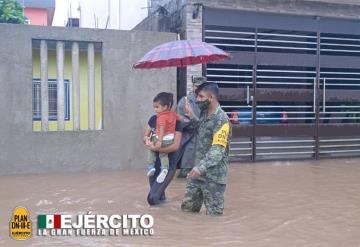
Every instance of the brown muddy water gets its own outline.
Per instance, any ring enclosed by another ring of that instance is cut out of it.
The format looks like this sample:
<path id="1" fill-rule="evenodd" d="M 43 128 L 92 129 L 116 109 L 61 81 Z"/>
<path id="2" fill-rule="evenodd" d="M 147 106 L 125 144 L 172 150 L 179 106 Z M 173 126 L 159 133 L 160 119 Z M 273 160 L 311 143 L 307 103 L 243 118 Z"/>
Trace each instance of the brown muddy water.
<path id="1" fill-rule="evenodd" d="M 161 206 L 149 207 L 146 201 L 148 186 L 144 170 L 94 173 L 6 176 L 0 177 L 0 246 L 211 246 L 342 246 L 360 246 L 360 159 L 339 159 L 335 160 L 274 162 L 251 164 L 231 164 L 229 181 L 225 197 L 225 214 L 221 217 L 207 217 L 203 208 L 200 214 L 183 213 L 179 207 L 185 190 L 185 180 L 174 178 L 167 190 L 167 202 Z M 50 236 L 44 237 L 36 236 L 37 214 L 82 214 L 89 211 L 95 214 L 151 214 L 154 218 L 154 235 L 149 237 L 109 236 L 104 237 L 64 236 Z M 25 206 L 29 210 L 33 224 L 33 238 L 23 241 L 9 239 L 9 222 L 12 210 L 17 206 Z"/>

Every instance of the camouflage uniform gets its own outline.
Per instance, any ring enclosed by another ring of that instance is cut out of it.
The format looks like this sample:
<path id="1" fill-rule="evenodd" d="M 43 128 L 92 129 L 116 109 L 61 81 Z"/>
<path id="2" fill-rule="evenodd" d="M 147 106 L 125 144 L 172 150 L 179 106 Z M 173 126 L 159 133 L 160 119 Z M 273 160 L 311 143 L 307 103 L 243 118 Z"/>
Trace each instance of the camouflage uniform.
<path id="1" fill-rule="evenodd" d="M 201 176 L 197 179 L 192 179 L 187 182 L 186 193 L 181 206 L 183 211 L 199 212 L 204 201 L 207 210 L 207 214 L 214 215 L 220 215 L 223 213 L 224 205 L 224 194 L 227 182 L 228 160 L 229 147 L 231 134 L 231 127 L 228 117 L 219 104 L 214 113 L 207 115 L 207 112 L 202 112 L 199 120 L 193 119 L 192 123 L 198 126 L 196 154 L 195 161 L 196 167 L 201 171 Z"/>
<path id="2" fill-rule="evenodd" d="M 186 177 L 187 173 L 191 171 L 194 166 L 195 157 L 196 135 L 196 130 L 190 123 L 190 119 L 186 116 L 184 112 L 185 104 L 185 97 L 182 97 L 178 103 L 176 108 L 176 112 L 183 117 L 183 120 L 181 121 L 182 133 L 181 147 L 178 152 L 180 158 L 181 156 L 180 163 L 180 172 L 179 177 Z M 190 92 L 187 96 L 188 101 L 196 117 L 199 118 L 200 116 L 200 110 L 196 103 L 196 96 L 194 92 Z"/>

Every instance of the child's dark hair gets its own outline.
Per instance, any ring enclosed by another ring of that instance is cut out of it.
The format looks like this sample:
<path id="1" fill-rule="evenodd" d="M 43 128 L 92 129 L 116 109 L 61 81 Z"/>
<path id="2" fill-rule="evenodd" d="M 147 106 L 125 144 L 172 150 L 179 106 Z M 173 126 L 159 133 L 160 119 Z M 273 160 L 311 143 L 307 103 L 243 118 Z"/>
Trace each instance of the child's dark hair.
<path id="1" fill-rule="evenodd" d="M 158 102 L 160 105 L 165 106 L 169 106 L 167 107 L 172 108 L 173 104 L 173 94 L 171 93 L 166 92 L 162 92 L 158 94 L 157 94 L 153 100 L 153 102 Z"/>

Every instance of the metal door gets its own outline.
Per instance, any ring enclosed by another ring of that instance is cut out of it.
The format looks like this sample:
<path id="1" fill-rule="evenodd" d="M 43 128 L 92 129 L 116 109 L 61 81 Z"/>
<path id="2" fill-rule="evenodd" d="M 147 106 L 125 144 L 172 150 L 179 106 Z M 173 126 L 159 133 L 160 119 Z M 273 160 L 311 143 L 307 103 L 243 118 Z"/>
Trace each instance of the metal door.
<path id="1" fill-rule="evenodd" d="M 321 33 L 320 44 L 320 70 L 319 93 L 319 157 L 351 156 L 360 154 L 360 58 L 360 35 L 353 35 L 337 33 Z"/>
<path id="2" fill-rule="evenodd" d="M 254 159 L 253 152 L 253 135 L 254 131 L 253 108 L 254 83 L 255 43 L 255 28 L 243 28 L 210 26 L 206 26 L 204 33 L 205 41 L 213 44 L 227 51 L 232 53 L 232 60 L 219 63 L 207 64 L 206 71 L 207 81 L 218 83 L 220 90 L 220 102 L 222 107 L 229 116 L 231 121 L 235 127 L 233 130 L 233 136 L 231 146 L 230 156 L 235 159 L 250 160 Z"/>
<path id="3" fill-rule="evenodd" d="M 317 75 L 316 67 L 317 61 L 317 33 L 303 31 L 271 29 L 257 29 L 257 35 L 256 58 L 257 67 L 256 71 L 255 110 L 255 148 L 256 160 L 292 158 L 311 158 L 315 156 L 316 135 L 315 131 L 316 119 L 316 97 Z"/>
<path id="4" fill-rule="evenodd" d="M 203 16 L 203 36 L 205 41 L 213 44 L 231 53 L 232 60 L 207 65 L 205 70 L 208 80 L 219 83 L 221 104 L 233 123 L 233 134 L 230 153 L 234 157 L 249 160 L 308 158 L 360 155 L 360 23 L 356 21 L 263 13 L 248 12 L 205 8 Z"/>

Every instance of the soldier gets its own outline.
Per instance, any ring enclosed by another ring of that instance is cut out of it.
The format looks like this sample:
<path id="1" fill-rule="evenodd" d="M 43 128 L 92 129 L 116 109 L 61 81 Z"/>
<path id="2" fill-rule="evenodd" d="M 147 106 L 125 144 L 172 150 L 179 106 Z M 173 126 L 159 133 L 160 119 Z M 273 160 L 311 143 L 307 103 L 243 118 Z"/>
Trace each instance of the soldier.
<path id="1" fill-rule="evenodd" d="M 182 133 L 181 147 L 178 152 L 178 156 L 179 162 L 180 172 L 178 176 L 180 178 L 185 178 L 194 166 L 195 156 L 195 150 L 196 140 L 195 129 L 190 126 L 190 121 L 189 117 L 185 114 L 184 109 L 186 100 L 188 102 L 196 118 L 200 118 L 200 110 L 196 103 L 196 97 L 195 90 L 202 84 L 206 82 L 206 78 L 202 77 L 193 77 L 192 83 L 193 81 L 192 91 L 186 96 L 181 98 L 177 104 L 176 111 L 179 115 L 183 117 L 181 121 Z"/>
<path id="2" fill-rule="evenodd" d="M 195 165 L 188 175 L 189 180 L 186 187 L 186 192 L 181 207 L 182 211 L 199 212 L 204 201 L 206 209 L 206 213 L 210 215 L 222 215 L 224 207 L 224 194 L 227 182 L 228 162 L 228 158 L 231 130 L 230 122 L 227 115 L 221 108 L 218 101 L 218 96 L 219 90 L 216 83 L 204 83 L 198 87 L 196 92 L 197 96 L 197 103 L 201 111 L 200 119 L 197 119 L 189 104 L 186 104 L 185 111 L 191 120 L 191 124 L 198 127 L 195 160 Z"/>

